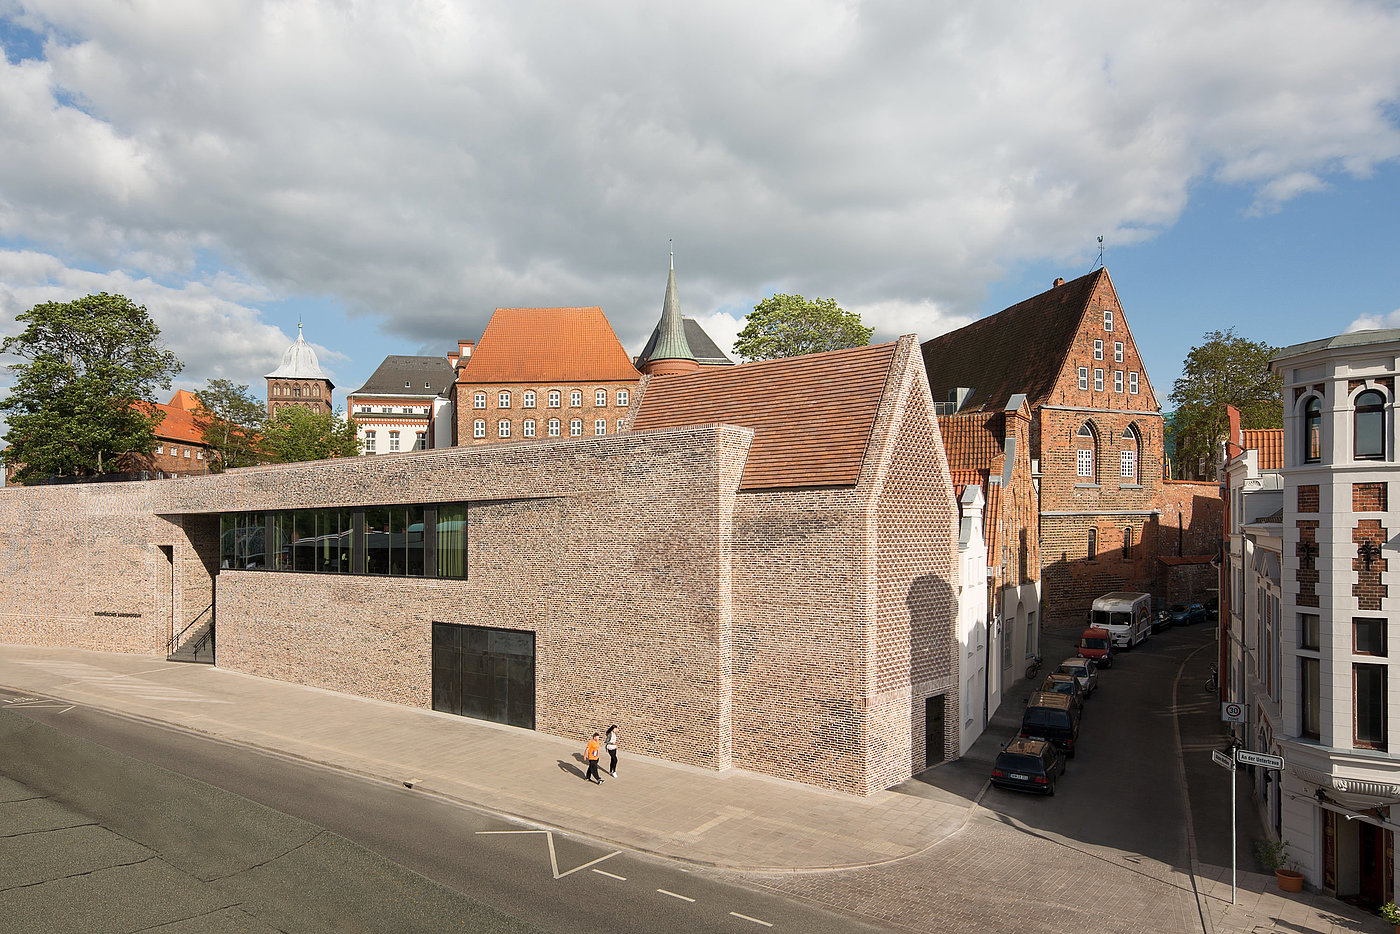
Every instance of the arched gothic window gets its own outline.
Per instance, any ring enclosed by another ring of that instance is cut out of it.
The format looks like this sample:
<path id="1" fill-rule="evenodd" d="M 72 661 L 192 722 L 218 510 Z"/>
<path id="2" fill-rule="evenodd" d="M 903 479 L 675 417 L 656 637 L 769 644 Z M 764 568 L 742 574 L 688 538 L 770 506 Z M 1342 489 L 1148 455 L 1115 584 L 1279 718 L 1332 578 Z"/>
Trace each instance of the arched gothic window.
<path id="1" fill-rule="evenodd" d="M 1138 483 L 1139 455 L 1140 439 L 1134 426 L 1130 425 L 1124 431 L 1122 435 L 1122 446 L 1120 450 L 1120 480 L 1130 484 Z"/>
<path id="2" fill-rule="evenodd" d="M 1321 401 L 1318 397 L 1314 396 L 1309 398 L 1305 404 L 1303 430 L 1303 459 L 1305 463 L 1313 463 L 1320 462 L 1322 446 L 1321 435 Z"/>
<path id="3" fill-rule="evenodd" d="M 1082 482 L 1094 482 L 1095 476 L 1095 466 L 1096 436 L 1091 425 L 1087 422 L 1080 426 L 1076 434 L 1076 476 Z"/>

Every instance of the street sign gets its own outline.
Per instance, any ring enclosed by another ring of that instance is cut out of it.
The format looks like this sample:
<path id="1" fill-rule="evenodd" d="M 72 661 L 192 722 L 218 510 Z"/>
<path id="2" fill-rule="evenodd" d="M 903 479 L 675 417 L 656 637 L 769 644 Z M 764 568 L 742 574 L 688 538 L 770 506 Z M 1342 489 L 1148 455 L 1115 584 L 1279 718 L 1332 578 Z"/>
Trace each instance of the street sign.
<path id="1" fill-rule="evenodd" d="M 1212 758 L 1215 763 L 1223 768 L 1234 771 L 1234 763 L 1228 755 L 1218 750 L 1212 750 Z"/>
<path id="2" fill-rule="evenodd" d="M 1284 760 L 1281 756 L 1277 756 L 1257 753 L 1242 749 L 1236 749 L 1236 760 L 1242 764 L 1262 767 L 1268 769 L 1275 769 L 1280 770 L 1284 768 Z"/>
<path id="3" fill-rule="evenodd" d="M 1236 702 L 1224 702 L 1222 705 L 1222 721 L 1234 723 L 1245 723 L 1245 710 L 1243 704 Z"/>

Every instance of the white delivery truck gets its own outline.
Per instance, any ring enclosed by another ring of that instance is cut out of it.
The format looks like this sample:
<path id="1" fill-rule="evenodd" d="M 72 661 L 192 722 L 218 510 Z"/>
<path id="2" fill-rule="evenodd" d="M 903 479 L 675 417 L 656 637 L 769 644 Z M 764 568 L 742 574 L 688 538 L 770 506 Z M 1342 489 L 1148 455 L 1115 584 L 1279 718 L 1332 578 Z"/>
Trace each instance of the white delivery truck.
<path id="1" fill-rule="evenodd" d="M 1147 639 L 1151 631 L 1151 619 L 1152 597 L 1146 593 L 1124 592 L 1111 592 L 1093 600 L 1088 619 L 1089 626 L 1109 630 L 1114 648 L 1130 648 Z"/>

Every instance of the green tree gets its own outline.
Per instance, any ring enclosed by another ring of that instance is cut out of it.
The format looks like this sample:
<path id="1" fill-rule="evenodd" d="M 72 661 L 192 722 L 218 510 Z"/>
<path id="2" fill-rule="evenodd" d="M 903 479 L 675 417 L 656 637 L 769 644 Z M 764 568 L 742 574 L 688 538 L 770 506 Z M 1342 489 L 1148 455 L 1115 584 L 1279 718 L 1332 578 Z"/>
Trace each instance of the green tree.
<path id="1" fill-rule="evenodd" d="M 807 299 L 800 295 L 777 294 L 757 304 L 736 339 L 733 351 L 748 361 L 796 356 L 868 345 L 874 329 L 863 325 L 859 315 L 840 308 L 834 299 Z"/>
<path id="2" fill-rule="evenodd" d="M 211 470 L 219 472 L 227 468 L 248 466 L 265 460 L 259 447 L 266 419 L 266 409 L 263 403 L 251 395 L 248 386 L 223 379 L 211 379 L 197 395 L 199 407 L 194 414 L 195 425 L 201 429 L 203 443 L 212 451 Z"/>
<path id="3" fill-rule="evenodd" d="M 1214 479 L 1217 451 L 1228 430 L 1226 404 L 1235 406 L 1241 412 L 1241 427 L 1253 429 L 1278 428 L 1282 426 L 1282 378 L 1270 370 L 1269 359 L 1278 348 L 1237 336 L 1232 328 L 1223 332 L 1218 330 L 1205 333 L 1203 343 L 1191 349 L 1184 362 L 1182 376 L 1176 380 L 1171 396 L 1176 406 L 1170 422 L 1180 476 Z"/>
<path id="4" fill-rule="evenodd" d="M 342 417 L 340 413 L 323 413 L 299 406 L 286 406 L 278 409 L 266 422 L 265 434 L 261 444 L 262 449 L 273 461 L 284 463 L 354 456 L 360 451 L 354 421 Z"/>
<path id="5" fill-rule="evenodd" d="M 18 468 L 13 479 L 21 483 L 54 476 L 93 476 L 118 469 L 123 455 L 147 455 L 153 450 L 159 415 L 141 411 L 133 402 L 151 400 L 155 387 L 169 388 L 173 377 L 183 368 L 181 362 L 158 341 L 160 332 L 145 309 L 124 296 L 102 293 L 66 302 L 42 303 L 15 318 L 25 329 L 0 343 L 0 352 L 26 361 L 10 366 L 15 385 L 0 405 L 7 418 L 5 462 Z"/>

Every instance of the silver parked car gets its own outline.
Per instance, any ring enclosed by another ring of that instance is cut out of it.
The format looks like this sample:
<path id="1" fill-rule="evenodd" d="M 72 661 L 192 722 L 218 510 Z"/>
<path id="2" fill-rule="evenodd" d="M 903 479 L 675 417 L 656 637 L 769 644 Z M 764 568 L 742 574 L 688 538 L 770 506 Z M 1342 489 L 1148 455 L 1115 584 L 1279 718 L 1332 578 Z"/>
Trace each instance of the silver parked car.
<path id="1" fill-rule="evenodd" d="M 1097 666 L 1093 660 L 1076 657 L 1071 657 L 1062 662 L 1058 670 L 1062 673 L 1072 675 L 1079 681 L 1083 695 L 1087 700 L 1095 691 L 1098 684 Z"/>

